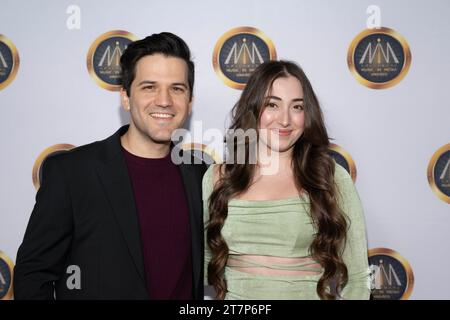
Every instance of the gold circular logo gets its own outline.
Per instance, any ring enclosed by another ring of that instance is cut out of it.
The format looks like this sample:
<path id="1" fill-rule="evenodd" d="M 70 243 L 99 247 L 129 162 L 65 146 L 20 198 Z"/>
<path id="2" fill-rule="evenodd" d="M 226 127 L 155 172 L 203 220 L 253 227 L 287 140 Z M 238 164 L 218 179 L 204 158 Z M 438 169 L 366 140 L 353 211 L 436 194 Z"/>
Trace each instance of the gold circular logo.
<path id="1" fill-rule="evenodd" d="M 11 259 L 4 253 L 0 250 L 0 300 L 10 300 L 13 295 L 13 275 L 14 265 Z"/>
<path id="2" fill-rule="evenodd" d="M 214 164 L 214 163 L 218 164 L 222 163 L 222 159 L 216 150 L 213 149 L 204 144 L 198 143 L 186 143 L 182 145 L 181 144 L 181 149 L 187 151 L 192 151 L 194 155 L 195 156 L 200 159 L 204 161 L 207 165 Z"/>
<path id="3" fill-rule="evenodd" d="M 230 30 L 221 36 L 214 48 L 212 61 L 215 72 L 225 84 L 233 88 L 242 90 L 245 86 L 252 72 L 261 64 L 267 61 L 276 60 L 276 50 L 271 40 L 261 31 L 252 27 L 239 27 Z"/>
<path id="4" fill-rule="evenodd" d="M 433 191 L 439 198 L 445 202 L 450 203 L 450 143 L 443 146 L 436 151 L 433 155 L 429 163 L 427 172 L 428 180 L 430 186 Z"/>
<path id="5" fill-rule="evenodd" d="M 385 248 L 375 248 L 368 251 L 369 260 L 372 295 L 372 300 L 404 300 L 408 299 L 412 292 L 414 283 L 414 277 L 411 266 L 406 259 L 402 257 L 399 253 L 393 250 Z"/>
<path id="6" fill-rule="evenodd" d="M 70 144 L 57 144 L 47 148 L 43 151 L 40 154 L 35 161 L 33 166 L 32 173 L 32 178 L 33 184 L 37 190 L 39 189 L 41 180 L 41 168 L 43 163 L 45 159 L 51 155 L 57 154 L 66 151 L 67 151 L 72 149 L 76 147 Z"/>
<path id="7" fill-rule="evenodd" d="M 134 35 L 126 31 L 118 30 L 113 30 L 100 35 L 89 48 L 87 56 L 87 66 L 89 74 L 100 87 L 112 91 L 118 91 L 121 87 L 121 78 L 120 57 L 128 45 L 138 39 Z"/>
<path id="8" fill-rule="evenodd" d="M 14 79 L 18 71 L 19 66 L 20 62 L 19 56 L 16 48 L 12 42 L 7 38 L 4 35 L 0 34 L 0 90 L 8 86 Z"/>
<path id="9" fill-rule="evenodd" d="M 354 183 L 356 181 L 357 173 L 356 167 L 354 162 L 352 158 L 348 152 L 341 147 L 335 144 L 331 143 L 329 147 L 329 153 L 334 159 L 337 163 L 343 167 L 344 167 L 351 177 Z"/>
<path id="10" fill-rule="evenodd" d="M 347 56 L 347 60 L 349 68 L 353 76 L 363 85 L 373 89 L 382 89 L 392 87 L 401 81 L 405 76 L 410 68 L 411 60 L 411 53 L 408 45 L 406 41 L 400 34 L 393 30 L 388 28 L 381 28 L 379 29 L 368 29 L 363 31 L 357 35 L 350 45 Z"/>

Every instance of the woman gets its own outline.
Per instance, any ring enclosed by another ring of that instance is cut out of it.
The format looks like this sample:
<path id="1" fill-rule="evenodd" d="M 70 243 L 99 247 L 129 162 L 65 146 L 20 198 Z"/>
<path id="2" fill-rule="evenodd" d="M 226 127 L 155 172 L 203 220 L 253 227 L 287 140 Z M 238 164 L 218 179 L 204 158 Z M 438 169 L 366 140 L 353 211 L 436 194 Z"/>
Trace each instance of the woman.
<path id="1" fill-rule="evenodd" d="M 365 227 L 361 203 L 352 181 L 345 169 L 335 163 L 328 153 L 329 140 L 319 104 L 309 81 L 303 71 L 295 63 L 283 61 L 270 61 L 261 65 L 255 70 L 234 109 L 231 130 L 242 129 L 246 132 L 253 130 L 257 133 L 256 143 L 252 143 L 252 139 L 236 139 L 243 143 L 246 162 L 238 161 L 243 152 L 239 145 L 234 145 L 235 137 L 226 140 L 232 155 L 225 164 L 211 166 L 203 178 L 203 194 L 205 218 L 205 267 L 208 283 L 214 286 L 218 299 L 369 299 L 369 276 Z M 252 148 L 256 146 L 256 161 L 252 162 Z"/>

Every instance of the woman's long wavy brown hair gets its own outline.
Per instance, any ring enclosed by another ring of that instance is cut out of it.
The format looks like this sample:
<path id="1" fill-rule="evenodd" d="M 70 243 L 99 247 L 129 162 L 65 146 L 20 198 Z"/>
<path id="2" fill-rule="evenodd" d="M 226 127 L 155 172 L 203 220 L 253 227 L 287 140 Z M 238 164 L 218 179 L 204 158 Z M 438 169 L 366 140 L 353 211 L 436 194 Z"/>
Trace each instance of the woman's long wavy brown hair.
<path id="1" fill-rule="evenodd" d="M 304 93 L 304 109 L 305 115 L 304 132 L 293 147 L 292 164 L 298 190 L 307 194 L 310 200 L 310 215 L 315 227 L 315 235 L 309 249 L 311 256 L 325 269 L 318 282 L 316 290 L 320 299 L 336 299 L 348 280 L 347 268 L 342 259 L 342 252 L 346 239 L 347 224 L 344 214 L 337 205 L 337 191 L 334 180 L 335 163 L 328 154 L 329 140 L 318 101 L 310 83 L 302 69 L 293 62 L 285 61 L 269 61 L 259 66 L 253 73 L 232 112 L 233 117 L 230 129 L 253 129 L 257 130 L 261 114 L 265 105 L 266 97 L 276 78 L 292 76 L 300 80 Z M 209 199 L 210 218 L 207 227 L 207 242 L 212 254 L 208 267 L 208 281 L 216 290 L 218 300 L 225 298 L 227 287 L 224 271 L 228 256 L 228 247 L 221 233 L 222 228 L 227 217 L 229 200 L 247 190 L 252 182 L 256 165 L 247 164 L 230 164 L 228 160 L 219 170 L 219 178 Z M 228 147 L 236 151 L 236 144 L 227 141 Z M 245 142 L 245 151 L 248 158 L 250 144 Z M 233 152 L 235 158 L 238 152 Z"/>

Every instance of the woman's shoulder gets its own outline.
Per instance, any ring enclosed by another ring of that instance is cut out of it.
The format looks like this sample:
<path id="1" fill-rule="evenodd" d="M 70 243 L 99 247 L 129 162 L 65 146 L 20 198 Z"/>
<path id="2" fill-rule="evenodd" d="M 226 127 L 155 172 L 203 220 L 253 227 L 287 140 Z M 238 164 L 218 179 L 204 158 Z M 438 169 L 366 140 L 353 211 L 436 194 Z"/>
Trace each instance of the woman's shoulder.
<path id="1" fill-rule="evenodd" d="M 338 190 L 341 195 L 353 194 L 356 193 L 356 189 L 353 181 L 350 175 L 346 169 L 342 166 L 335 162 L 335 166 L 334 181 L 336 186 Z"/>
<path id="2" fill-rule="evenodd" d="M 362 206 L 360 198 L 353 181 L 350 175 L 345 168 L 340 165 L 336 163 L 335 166 L 335 184 L 336 184 L 339 197 L 338 199 L 341 207 L 351 219 L 359 219 L 360 213 L 362 213 Z"/>
<path id="3" fill-rule="evenodd" d="M 208 168 L 203 177 L 202 185 L 203 189 L 203 193 L 204 195 L 208 195 L 212 192 L 213 188 L 213 187 L 219 176 L 219 171 L 221 167 L 219 164 L 213 164 L 208 167 Z"/>
<path id="4" fill-rule="evenodd" d="M 345 184 L 352 183 L 353 185 L 353 181 L 350 175 L 347 171 L 346 169 L 336 162 L 335 163 L 335 169 L 334 178 L 336 183 L 339 184 Z"/>
<path id="5" fill-rule="evenodd" d="M 208 180 L 209 180 L 212 182 L 216 180 L 217 180 L 218 172 L 219 168 L 220 170 L 220 165 L 218 164 L 211 164 L 206 171 L 203 178 L 203 181 Z"/>

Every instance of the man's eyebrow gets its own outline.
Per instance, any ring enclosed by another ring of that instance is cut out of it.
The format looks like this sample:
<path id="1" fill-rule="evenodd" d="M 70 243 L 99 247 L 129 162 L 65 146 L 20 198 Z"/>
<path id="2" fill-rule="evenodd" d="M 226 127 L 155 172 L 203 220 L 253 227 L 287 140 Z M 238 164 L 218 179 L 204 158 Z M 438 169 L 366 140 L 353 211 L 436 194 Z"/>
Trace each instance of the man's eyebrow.
<path id="1" fill-rule="evenodd" d="M 158 83 L 156 81 L 148 80 L 144 80 L 142 81 L 137 85 L 139 86 L 147 84 L 154 84 Z M 186 84 L 181 82 L 178 82 L 170 84 L 173 86 L 182 86 L 186 88 L 186 89 L 188 88 Z"/>
<path id="2" fill-rule="evenodd" d="M 137 85 L 140 86 L 144 84 L 153 84 L 157 83 L 154 81 L 148 80 L 144 80 L 142 81 Z"/>
<path id="3" fill-rule="evenodd" d="M 172 83 L 173 86 L 182 86 L 186 88 L 187 88 L 187 85 L 184 83 Z"/>

